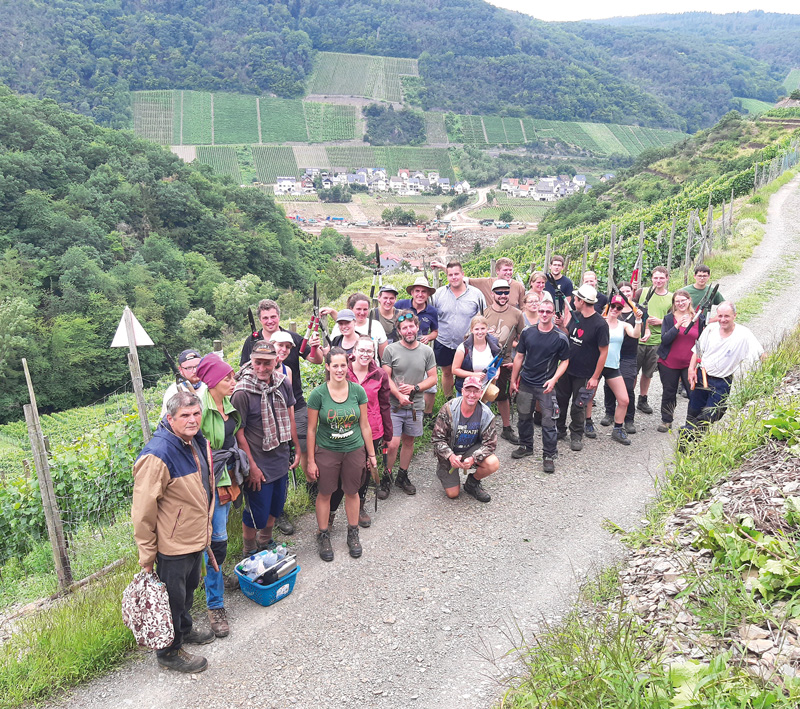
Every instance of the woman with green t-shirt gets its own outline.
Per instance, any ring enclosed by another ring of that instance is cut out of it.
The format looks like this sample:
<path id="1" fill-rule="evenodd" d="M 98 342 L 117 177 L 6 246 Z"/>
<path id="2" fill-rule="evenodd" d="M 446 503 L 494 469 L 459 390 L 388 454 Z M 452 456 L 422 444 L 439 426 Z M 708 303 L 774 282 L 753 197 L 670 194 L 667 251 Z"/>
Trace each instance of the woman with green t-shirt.
<path id="1" fill-rule="evenodd" d="M 332 561 L 334 557 L 328 525 L 331 496 L 341 484 L 345 497 L 345 509 L 348 522 L 347 543 L 351 557 L 358 558 L 362 554 L 358 523 L 360 503 L 358 491 L 362 484 L 365 469 L 375 470 L 377 465 L 367 410 L 368 399 L 365 390 L 358 384 L 348 381 L 348 361 L 346 352 L 341 347 L 332 347 L 325 357 L 326 381 L 312 391 L 308 398 L 308 462 L 306 474 L 310 483 L 318 482 L 318 493 L 316 501 L 316 515 L 319 529 L 317 540 L 320 557 L 325 561 Z"/>

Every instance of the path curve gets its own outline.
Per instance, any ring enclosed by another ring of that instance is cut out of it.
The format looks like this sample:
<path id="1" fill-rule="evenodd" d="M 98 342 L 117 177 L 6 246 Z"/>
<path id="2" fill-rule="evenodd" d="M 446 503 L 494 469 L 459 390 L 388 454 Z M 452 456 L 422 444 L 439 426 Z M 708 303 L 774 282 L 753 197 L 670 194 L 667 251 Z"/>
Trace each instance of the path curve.
<path id="1" fill-rule="evenodd" d="M 494 705 L 503 689 L 487 656 L 501 657 L 524 632 L 527 636 L 542 618 L 553 620 L 570 607 L 577 586 L 591 571 L 609 564 L 623 550 L 602 526 L 606 518 L 626 529 L 638 524 L 674 440 L 655 431 L 659 416 L 638 416 L 633 445 L 625 448 L 611 441 L 606 428 L 578 454 L 562 445 L 556 475 L 544 475 L 537 459 L 510 460 L 511 445 L 500 441 L 501 470 L 485 483 L 493 502 L 483 505 L 468 497 L 447 501 L 435 479 L 432 453 L 417 456 L 410 473 L 419 493 L 411 499 L 396 489 L 380 506 L 371 528 L 360 533 L 365 555 L 358 561 L 347 557 L 343 519 L 337 519 L 333 537 L 336 561 L 325 565 L 315 554 L 313 516 L 301 518 L 294 538 L 302 570 L 294 593 L 274 606 L 265 609 L 234 593 L 227 600 L 233 634 L 202 649 L 211 666 L 195 679 L 158 670 L 151 654 L 142 652 L 122 668 L 74 691 L 56 704 L 84 709 L 130 707 L 355 707 L 476 709 Z M 763 248 L 774 259 L 774 248 L 797 249 L 800 197 L 798 177 L 773 197 Z M 764 274 L 759 251 L 736 279 L 723 280 L 722 291 L 731 299 L 755 286 Z M 800 297 L 782 307 L 787 325 L 800 305 Z M 683 418 L 686 400 L 680 399 L 676 421 Z M 659 401 L 655 380 L 651 399 Z M 540 433 L 537 428 L 535 446 L 540 451 Z"/>

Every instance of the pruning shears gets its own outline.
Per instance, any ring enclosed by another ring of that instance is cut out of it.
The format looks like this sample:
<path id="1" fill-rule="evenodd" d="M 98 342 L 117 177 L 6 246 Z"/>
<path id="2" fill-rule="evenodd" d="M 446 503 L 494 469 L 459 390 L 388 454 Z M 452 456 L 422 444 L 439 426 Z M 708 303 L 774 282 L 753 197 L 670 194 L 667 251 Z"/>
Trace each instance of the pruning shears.
<path id="1" fill-rule="evenodd" d="M 176 384 L 179 385 L 184 382 L 188 381 L 180 372 L 174 360 L 167 349 L 165 345 L 162 345 L 162 349 L 164 353 L 168 363 L 175 377 Z"/>
<path id="2" fill-rule="evenodd" d="M 256 326 L 255 320 L 251 308 L 248 308 L 248 316 L 249 322 L 251 329 L 251 344 L 256 342 L 262 339 L 262 336 L 259 330 Z"/>
<path id="3" fill-rule="evenodd" d="M 689 331 L 694 324 L 706 310 L 710 310 L 711 307 L 719 289 L 719 284 L 715 284 L 706 294 L 698 305 L 697 309 L 690 323 L 684 330 L 684 334 L 688 334 Z"/>
<path id="4" fill-rule="evenodd" d="M 377 307 L 378 303 L 375 294 L 376 282 L 379 288 L 383 286 L 380 251 L 379 245 L 376 241 L 375 249 L 376 266 L 373 275 L 370 293 L 370 298 L 373 308 Z"/>
<path id="5" fill-rule="evenodd" d="M 552 286 L 555 292 L 554 303 L 554 307 L 556 312 L 556 316 L 560 318 L 564 312 L 564 305 L 566 304 L 568 310 L 573 311 L 567 299 L 560 286 L 552 275 L 548 272 L 547 277 L 548 282 Z"/>

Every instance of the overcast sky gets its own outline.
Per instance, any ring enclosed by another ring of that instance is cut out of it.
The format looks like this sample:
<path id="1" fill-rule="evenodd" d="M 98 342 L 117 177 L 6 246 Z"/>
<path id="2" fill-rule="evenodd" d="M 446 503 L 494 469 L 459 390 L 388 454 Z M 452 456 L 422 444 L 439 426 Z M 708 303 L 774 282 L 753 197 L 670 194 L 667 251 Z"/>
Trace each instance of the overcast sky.
<path id="1" fill-rule="evenodd" d="M 692 11 L 707 11 L 720 13 L 741 12 L 757 9 L 767 12 L 790 13 L 797 14 L 800 4 L 795 0 L 654 0 L 642 4 L 641 0 L 608 0 L 604 2 L 548 3 L 531 0 L 487 0 L 494 5 L 525 13 L 542 20 L 551 21 L 574 21 L 586 19 L 600 19 L 618 16 L 631 16 L 644 14 L 677 13 Z"/>

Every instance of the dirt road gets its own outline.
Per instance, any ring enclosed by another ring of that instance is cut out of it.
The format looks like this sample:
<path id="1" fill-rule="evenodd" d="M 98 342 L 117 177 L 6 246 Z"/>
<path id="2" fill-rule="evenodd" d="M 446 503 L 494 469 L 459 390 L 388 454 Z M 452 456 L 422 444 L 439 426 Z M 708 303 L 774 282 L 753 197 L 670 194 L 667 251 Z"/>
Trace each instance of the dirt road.
<path id="1" fill-rule="evenodd" d="M 502 691 L 486 655 L 503 656 L 520 632 L 528 634 L 541 618 L 555 619 L 568 608 L 577 585 L 590 570 L 609 563 L 621 550 L 602 525 L 607 518 L 625 529 L 637 524 L 675 439 L 655 431 L 659 416 L 638 415 L 633 444 L 626 448 L 611 441 L 606 428 L 578 454 L 562 445 L 555 476 L 542 474 L 539 459 L 511 460 L 509 443 L 500 441 L 501 470 L 484 484 L 494 499 L 487 505 L 468 497 L 448 501 L 435 478 L 433 457 L 429 452 L 415 458 L 410 474 L 419 491 L 411 499 L 396 489 L 380 506 L 372 527 L 361 532 L 365 555 L 358 561 L 347 557 L 343 519 L 334 526 L 335 561 L 326 565 L 316 557 L 313 520 L 309 514 L 300 520 L 294 540 L 302 568 L 295 592 L 275 606 L 263 609 L 236 593 L 227 598 L 232 636 L 202 648 L 211 666 L 195 679 L 158 670 L 152 656 L 141 652 L 125 667 L 74 692 L 57 705 L 86 708 L 103 707 L 360 707 L 464 709 L 491 707 Z M 797 249 L 797 206 L 800 200 L 797 179 L 774 196 L 765 241 L 775 248 Z M 724 283 L 726 295 L 757 286 L 760 271 L 747 265 L 739 279 Z M 788 313 L 775 328 L 795 317 L 800 298 L 794 297 L 790 308 L 771 306 L 770 312 Z M 680 399 L 676 420 L 683 420 L 686 400 Z M 654 382 L 651 401 L 660 398 Z M 541 451 L 537 428 L 535 450 Z"/>

